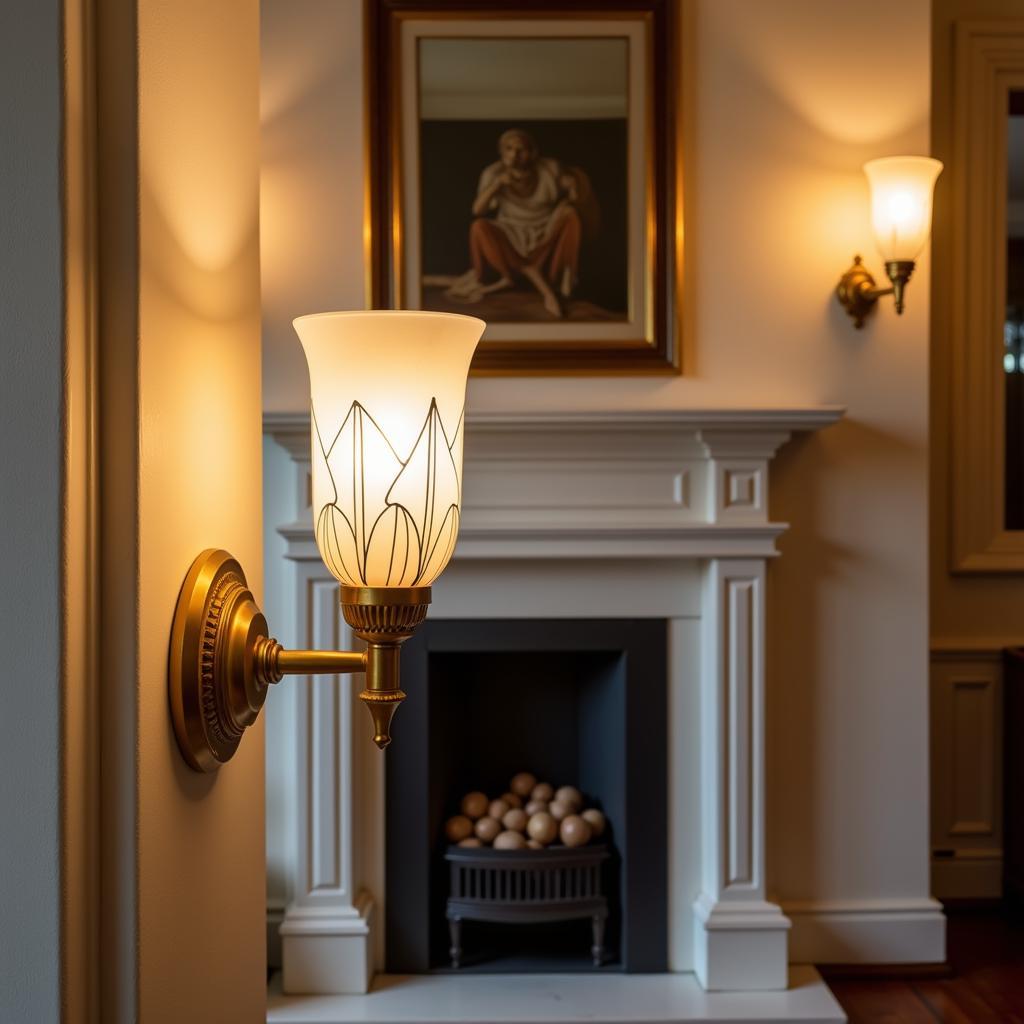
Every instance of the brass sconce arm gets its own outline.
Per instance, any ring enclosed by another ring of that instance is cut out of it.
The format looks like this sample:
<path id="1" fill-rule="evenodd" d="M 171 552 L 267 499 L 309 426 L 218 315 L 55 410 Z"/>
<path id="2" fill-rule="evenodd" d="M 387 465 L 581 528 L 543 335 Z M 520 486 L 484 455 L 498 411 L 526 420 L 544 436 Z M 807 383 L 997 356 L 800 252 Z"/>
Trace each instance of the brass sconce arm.
<path id="1" fill-rule="evenodd" d="M 855 255 L 853 263 L 840 279 L 836 289 L 837 299 L 853 320 L 856 328 L 861 328 L 867 315 L 877 302 L 878 298 L 890 294 L 894 295 L 896 314 L 903 314 L 905 287 L 913 272 L 915 262 L 910 260 L 888 261 L 885 265 L 886 273 L 892 284 L 888 287 L 877 287 L 874 278 L 864 266 L 860 255 Z"/>
<path id="2" fill-rule="evenodd" d="M 374 742 L 382 749 L 390 742 L 390 721 L 405 695 L 399 686 L 401 646 L 425 618 L 431 595 L 430 587 L 382 588 L 341 587 L 341 612 L 356 636 L 367 643 L 366 651 L 287 650 L 269 635 L 267 623 L 248 587 L 241 565 L 224 550 L 209 549 L 194 560 L 180 592 L 173 621 L 169 666 L 170 701 L 175 734 L 186 761 L 196 770 L 211 772 L 231 758 L 246 728 L 255 722 L 270 686 L 288 675 L 366 673 L 366 685 L 360 696 L 369 709 L 374 725 Z"/>
<path id="3" fill-rule="evenodd" d="M 366 671 L 367 656 L 365 652 L 298 650 L 287 650 L 272 638 L 260 638 L 256 644 L 253 654 L 264 685 L 278 682 L 286 675 L 337 674 L 357 673 Z"/>

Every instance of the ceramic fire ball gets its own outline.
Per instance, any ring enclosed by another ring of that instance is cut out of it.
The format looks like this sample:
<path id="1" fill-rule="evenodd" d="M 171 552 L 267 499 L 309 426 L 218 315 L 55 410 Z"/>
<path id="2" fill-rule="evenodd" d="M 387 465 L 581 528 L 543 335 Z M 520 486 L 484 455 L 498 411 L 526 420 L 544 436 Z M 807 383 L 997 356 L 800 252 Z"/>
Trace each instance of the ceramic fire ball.
<path id="1" fill-rule="evenodd" d="M 488 815 L 496 820 L 500 821 L 506 813 L 510 810 L 510 806 L 503 800 L 497 799 L 491 801 L 487 810 Z"/>
<path id="2" fill-rule="evenodd" d="M 531 799 L 524 808 L 527 815 L 531 816 L 537 813 L 543 812 L 547 812 L 549 806 L 546 801 L 536 800 Z"/>
<path id="3" fill-rule="evenodd" d="M 489 802 L 486 794 L 477 791 L 466 794 L 461 803 L 461 809 L 464 815 L 473 820 L 476 820 L 486 814 Z"/>
<path id="4" fill-rule="evenodd" d="M 548 812 L 539 812 L 530 817 L 527 826 L 527 832 L 531 838 L 544 845 L 553 841 L 558 833 L 558 826 L 554 818 Z"/>
<path id="5" fill-rule="evenodd" d="M 536 777 L 528 772 L 522 772 L 514 776 L 510 783 L 510 788 L 513 793 L 523 798 L 528 797 L 537 783 Z"/>
<path id="6" fill-rule="evenodd" d="M 592 807 L 582 812 L 581 816 L 587 823 L 590 827 L 594 837 L 599 837 L 604 833 L 606 826 L 606 821 L 605 817 L 601 811 Z"/>
<path id="7" fill-rule="evenodd" d="M 480 818 L 476 823 L 474 829 L 477 837 L 485 843 L 489 843 L 494 840 L 501 830 L 501 824 L 496 820 L 488 816 Z"/>
<path id="8" fill-rule="evenodd" d="M 556 799 L 551 802 L 548 807 L 548 811 L 553 818 L 557 821 L 561 821 L 569 815 L 574 813 L 575 809 L 568 803 Z"/>
<path id="9" fill-rule="evenodd" d="M 546 802 L 550 802 L 553 797 L 554 793 L 553 787 L 547 783 L 538 783 L 532 790 L 530 795 L 532 800 L 538 800 Z"/>
<path id="10" fill-rule="evenodd" d="M 463 848 L 481 848 L 483 844 L 480 839 L 471 836 L 461 840 L 457 845 Z"/>
<path id="11" fill-rule="evenodd" d="M 536 840 L 532 838 L 526 840 L 526 844 L 527 848 L 535 850 L 539 850 L 544 848 L 542 844 Z"/>
<path id="12" fill-rule="evenodd" d="M 572 808 L 573 812 L 578 813 L 583 805 L 583 799 L 582 795 L 578 789 L 572 786 L 562 786 L 554 794 L 556 800 L 562 803 L 567 804 Z"/>
<path id="13" fill-rule="evenodd" d="M 524 837 L 521 833 L 512 831 L 503 831 L 495 837 L 493 845 L 495 849 L 520 849 L 526 847 L 526 841 Z"/>
<path id="14" fill-rule="evenodd" d="M 584 845 L 591 839 L 591 829 L 587 822 L 578 815 L 570 815 L 562 820 L 559 830 L 561 840 L 568 847 L 574 847 Z"/>
<path id="15" fill-rule="evenodd" d="M 502 817 L 502 823 L 505 829 L 512 831 L 523 832 L 527 825 L 528 818 L 524 811 L 520 808 L 513 807 Z"/>
<path id="16" fill-rule="evenodd" d="M 522 808 L 523 804 L 522 798 L 517 794 L 513 792 L 506 792 L 499 798 L 509 805 L 510 808 Z"/>
<path id="17" fill-rule="evenodd" d="M 473 825 L 467 816 L 458 815 L 451 818 L 446 822 L 445 831 L 448 840 L 453 843 L 458 843 L 472 834 L 473 830 Z"/>

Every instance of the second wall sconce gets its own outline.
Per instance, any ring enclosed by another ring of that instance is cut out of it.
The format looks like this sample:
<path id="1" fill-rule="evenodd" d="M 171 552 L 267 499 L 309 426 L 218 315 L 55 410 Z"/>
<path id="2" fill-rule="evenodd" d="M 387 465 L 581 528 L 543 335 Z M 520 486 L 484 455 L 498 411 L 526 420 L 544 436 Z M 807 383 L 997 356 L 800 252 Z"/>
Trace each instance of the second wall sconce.
<path id="1" fill-rule="evenodd" d="M 873 160 L 865 164 L 863 170 L 868 179 L 871 195 L 872 225 L 877 245 L 885 264 L 886 274 L 892 285 L 884 288 L 876 287 L 875 280 L 863 264 L 860 255 L 855 256 L 853 265 L 842 275 L 836 290 L 838 299 L 859 329 L 880 296 L 894 295 L 897 314 L 903 314 L 904 292 L 915 266 L 915 262 L 931 230 L 933 185 L 944 167 L 940 161 L 927 157 L 899 156 Z"/>
<path id="2" fill-rule="evenodd" d="M 375 742 L 383 749 L 390 741 L 390 721 L 405 695 L 399 687 L 400 648 L 426 616 L 432 585 L 451 559 L 459 531 L 465 395 L 470 361 L 486 324 L 473 317 L 432 312 L 373 311 L 305 315 L 294 322 L 308 361 L 311 389 L 312 502 L 316 542 L 324 563 L 340 584 L 341 615 L 367 647 L 365 651 L 288 651 L 270 637 L 267 623 L 249 589 L 241 565 L 226 551 L 210 548 L 195 559 L 182 586 L 173 621 L 169 665 L 170 704 L 177 741 L 187 762 L 198 771 L 213 771 L 233 755 L 246 728 L 256 720 L 270 685 L 288 674 L 365 672 L 365 687 L 360 696 L 372 715 Z"/>

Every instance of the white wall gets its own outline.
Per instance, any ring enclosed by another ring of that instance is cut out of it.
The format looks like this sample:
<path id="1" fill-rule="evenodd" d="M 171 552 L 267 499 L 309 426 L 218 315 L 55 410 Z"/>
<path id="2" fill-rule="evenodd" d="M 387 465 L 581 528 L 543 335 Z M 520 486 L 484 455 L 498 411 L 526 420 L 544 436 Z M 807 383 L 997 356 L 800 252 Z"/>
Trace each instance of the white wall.
<path id="1" fill-rule="evenodd" d="M 677 378 L 487 378 L 470 382 L 471 409 L 672 408 L 724 404 L 844 404 L 849 410 L 846 422 L 780 453 L 773 517 L 794 524 L 781 543 L 785 556 L 771 571 L 769 638 L 769 888 L 785 906 L 822 911 L 841 905 L 911 907 L 928 895 L 927 597 L 928 271 L 919 266 L 901 319 L 885 301 L 863 332 L 855 332 L 833 298 L 834 283 L 857 251 L 881 272 L 870 234 L 862 163 L 873 156 L 928 151 L 930 20 L 928 0 L 893 4 L 866 0 L 853 20 L 843 6 L 804 0 L 700 0 L 691 6 L 687 93 L 684 99 L 691 334 L 685 375 Z M 305 366 L 288 322 L 300 312 L 364 306 L 361 3 L 263 0 L 263 167 L 264 405 L 267 410 L 303 410 L 307 404 Z M 873 959 L 869 939 L 862 949 L 819 949 L 824 957 Z"/>
<path id="2" fill-rule="evenodd" d="M 0 573 L 0 647 L 4 652 L 0 707 L 0 905 L 4 910 L 0 932 L 0 1021 L 56 1021 L 60 993 L 59 880 L 60 692 L 60 566 L 63 340 L 63 284 L 60 167 L 61 115 L 60 4 L 19 3 L 4 12 L 0 43 L 0 192 L 4 196 L 0 225 L 0 347 L 4 369 L 0 377 L 0 523 Z"/>

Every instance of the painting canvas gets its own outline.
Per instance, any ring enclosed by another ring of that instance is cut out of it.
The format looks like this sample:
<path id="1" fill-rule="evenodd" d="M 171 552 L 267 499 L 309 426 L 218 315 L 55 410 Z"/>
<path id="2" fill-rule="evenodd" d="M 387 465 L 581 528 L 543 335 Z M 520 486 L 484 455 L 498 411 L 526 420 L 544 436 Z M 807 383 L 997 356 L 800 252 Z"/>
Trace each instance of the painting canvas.
<path id="1" fill-rule="evenodd" d="M 426 309 L 474 313 L 491 323 L 624 322 L 629 314 L 628 205 L 628 39 L 612 37 L 596 39 L 421 39 L 419 43 L 419 151 L 421 207 L 421 306 Z"/>
<path id="2" fill-rule="evenodd" d="M 370 6 L 370 42 L 382 55 L 371 85 L 371 236 L 374 303 L 378 305 L 471 314 L 489 324 L 473 367 L 484 372 L 677 372 L 677 206 L 674 135 L 669 134 L 671 91 L 654 86 L 669 70 L 671 6 L 659 0 L 639 0 L 620 9 L 578 6 L 554 14 L 536 3 L 451 8 L 408 0 L 382 0 Z"/>

